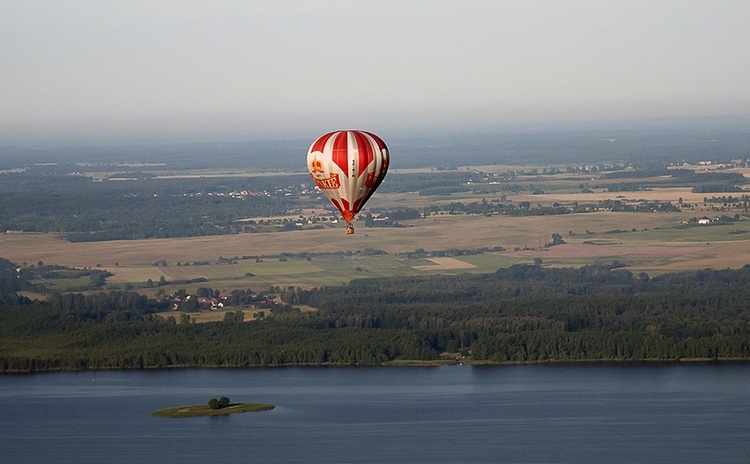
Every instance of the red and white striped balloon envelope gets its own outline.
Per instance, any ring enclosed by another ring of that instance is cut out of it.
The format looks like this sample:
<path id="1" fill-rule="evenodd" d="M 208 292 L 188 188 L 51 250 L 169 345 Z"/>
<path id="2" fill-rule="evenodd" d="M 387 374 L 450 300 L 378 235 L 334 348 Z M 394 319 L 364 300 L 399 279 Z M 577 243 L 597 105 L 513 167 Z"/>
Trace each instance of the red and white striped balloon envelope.
<path id="1" fill-rule="evenodd" d="M 318 187 L 330 200 L 340 212 L 347 224 L 347 233 L 351 234 L 355 231 L 350 223 L 382 182 L 387 172 L 389 161 L 388 149 L 381 138 L 371 132 L 351 130 L 330 132 L 320 137 L 309 147 L 307 158 L 307 167 L 312 178 Z"/>

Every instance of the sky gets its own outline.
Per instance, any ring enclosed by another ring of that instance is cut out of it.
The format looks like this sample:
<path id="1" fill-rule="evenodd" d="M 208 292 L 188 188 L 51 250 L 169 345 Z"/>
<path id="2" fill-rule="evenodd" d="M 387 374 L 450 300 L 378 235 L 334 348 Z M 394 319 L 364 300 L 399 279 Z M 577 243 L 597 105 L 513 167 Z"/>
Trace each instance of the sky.
<path id="1" fill-rule="evenodd" d="M 314 137 L 334 129 L 364 129 L 403 136 L 412 133 L 486 131 L 524 125 L 750 114 L 750 0 L 573 0 L 557 1 L 511 0 L 250 1 L 136 0 L 119 1 L 79 0 L 0 0 L 0 146 L 47 144 L 232 141 Z"/>

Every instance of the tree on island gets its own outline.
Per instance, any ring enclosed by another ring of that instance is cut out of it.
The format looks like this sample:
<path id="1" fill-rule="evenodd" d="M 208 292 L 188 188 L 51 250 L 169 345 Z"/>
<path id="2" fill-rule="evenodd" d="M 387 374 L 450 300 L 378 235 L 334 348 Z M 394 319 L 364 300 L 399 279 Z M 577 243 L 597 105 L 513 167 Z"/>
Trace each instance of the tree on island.
<path id="1" fill-rule="evenodd" d="M 230 399 L 224 396 L 217 400 L 216 398 L 211 398 L 208 403 L 210 409 L 215 410 L 224 408 L 230 406 Z"/>

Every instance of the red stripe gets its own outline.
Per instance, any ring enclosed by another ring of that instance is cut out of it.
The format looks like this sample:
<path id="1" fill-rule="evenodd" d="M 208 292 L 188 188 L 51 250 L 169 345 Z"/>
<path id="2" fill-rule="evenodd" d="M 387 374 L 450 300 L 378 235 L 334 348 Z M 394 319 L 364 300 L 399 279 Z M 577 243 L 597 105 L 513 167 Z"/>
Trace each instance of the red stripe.
<path id="1" fill-rule="evenodd" d="M 330 200 L 343 216 L 343 210 L 340 204 L 336 199 L 332 198 Z"/>
<path id="2" fill-rule="evenodd" d="M 366 196 L 355 201 L 352 208 L 352 212 L 355 214 L 359 212 L 364 203 L 369 196 Z"/>
<path id="3" fill-rule="evenodd" d="M 377 143 L 380 150 L 387 150 L 387 147 L 382 139 L 378 136 L 370 132 L 363 132 L 368 135 L 374 139 Z"/>
<path id="4" fill-rule="evenodd" d="M 348 175 L 348 139 L 347 132 L 337 132 L 333 143 L 332 160 L 342 171 L 346 175 Z"/>
<path id="5" fill-rule="evenodd" d="M 387 172 L 389 165 L 389 158 L 388 149 L 386 145 L 382 139 L 378 136 L 370 132 L 364 132 L 375 140 L 381 152 L 383 157 L 381 169 L 377 177 L 378 177 L 373 190 L 377 188 L 383 180 Z"/>
<path id="6" fill-rule="evenodd" d="M 367 137 L 362 132 L 354 131 L 353 133 L 356 141 L 359 155 L 359 163 L 357 175 L 359 177 L 366 169 L 373 159 L 373 154 L 372 145 Z"/>
<path id="7" fill-rule="evenodd" d="M 346 222 L 349 224 L 354 217 L 356 213 L 355 211 L 351 209 L 348 201 L 342 198 L 340 203 L 335 199 L 331 198 L 330 200 L 339 211 Z"/>
<path id="8" fill-rule="evenodd" d="M 326 143 L 328 140 L 335 132 L 330 132 L 320 137 L 314 142 L 312 147 L 311 147 L 310 151 L 313 152 L 317 151 L 322 152 Z"/>

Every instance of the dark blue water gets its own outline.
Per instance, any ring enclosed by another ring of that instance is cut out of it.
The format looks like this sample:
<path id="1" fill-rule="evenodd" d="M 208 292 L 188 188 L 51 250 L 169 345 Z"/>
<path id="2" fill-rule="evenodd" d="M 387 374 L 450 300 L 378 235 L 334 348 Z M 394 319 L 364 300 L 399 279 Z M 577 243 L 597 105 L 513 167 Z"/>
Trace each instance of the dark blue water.
<path id="1" fill-rule="evenodd" d="M 0 377 L 0 461 L 10 463 L 201 463 L 206 462 L 373 463 L 394 462 L 445 463 L 516 462 L 567 463 L 750 462 L 750 365 L 641 365 L 637 366 L 562 366 L 391 368 L 307 368 L 59 373 Z M 274 411 L 189 419 L 166 419 L 149 416 L 153 410 L 177 405 L 202 403 L 223 395 L 234 401 L 268 402 L 278 405 Z"/>

